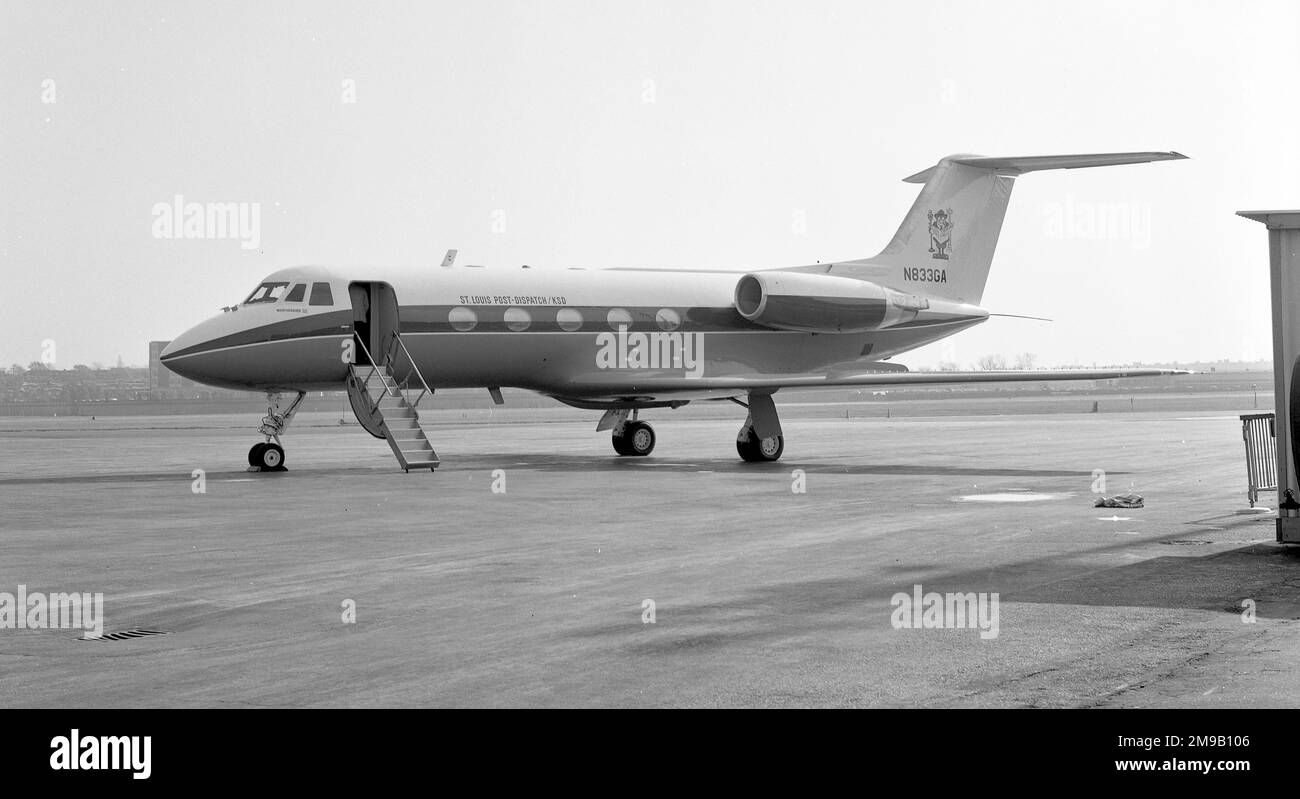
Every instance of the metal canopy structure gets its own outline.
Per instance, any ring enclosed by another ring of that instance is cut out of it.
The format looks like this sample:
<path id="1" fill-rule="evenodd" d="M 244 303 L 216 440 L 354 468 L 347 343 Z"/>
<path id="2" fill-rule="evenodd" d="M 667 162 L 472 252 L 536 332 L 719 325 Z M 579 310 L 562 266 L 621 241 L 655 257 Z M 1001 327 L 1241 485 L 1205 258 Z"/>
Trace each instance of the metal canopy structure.
<path id="1" fill-rule="evenodd" d="M 1300 499 L 1300 481 L 1295 468 L 1300 460 L 1300 387 L 1297 363 L 1300 358 L 1300 210 L 1272 210 L 1268 211 L 1239 211 L 1238 215 L 1264 224 L 1268 231 L 1269 243 L 1273 326 L 1273 344 L 1278 502 L 1280 507 L 1285 491 L 1289 490 Z M 1279 517 L 1277 540 L 1284 543 L 1300 543 L 1300 517 Z"/>

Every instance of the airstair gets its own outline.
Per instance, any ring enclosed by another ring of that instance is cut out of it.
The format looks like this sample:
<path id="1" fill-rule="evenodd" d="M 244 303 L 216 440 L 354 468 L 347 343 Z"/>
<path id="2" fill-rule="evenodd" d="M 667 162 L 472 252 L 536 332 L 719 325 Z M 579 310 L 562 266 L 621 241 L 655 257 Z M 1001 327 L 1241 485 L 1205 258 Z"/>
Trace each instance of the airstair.
<path id="1" fill-rule="evenodd" d="M 433 394 L 399 335 L 394 334 L 391 344 L 381 360 L 374 359 L 359 338 L 355 342 L 365 354 L 368 364 L 351 364 L 348 386 L 354 408 L 362 425 L 372 434 L 386 439 L 402 469 L 408 473 L 412 468 L 435 470 L 440 462 L 419 417 L 418 404 L 426 396 Z M 399 352 L 409 365 L 402 380 L 398 381 L 393 366 Z M 418 393 L 412 401 L 411 396 L 418 388 Z"/>

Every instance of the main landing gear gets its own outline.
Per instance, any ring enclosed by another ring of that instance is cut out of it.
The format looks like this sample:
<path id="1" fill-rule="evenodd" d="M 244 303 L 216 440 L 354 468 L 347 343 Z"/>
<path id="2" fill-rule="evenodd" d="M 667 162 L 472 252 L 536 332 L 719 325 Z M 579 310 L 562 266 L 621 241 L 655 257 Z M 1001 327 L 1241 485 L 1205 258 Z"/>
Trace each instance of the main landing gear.
<path id="1" fill-rule="evenodd" d="M 747 403 L 734 397 L 730 399 L 748 410 L 748 415 L 736 438 L 736 450 L 745 462 L 775 462 L 782 456 L 784 449 L 784 438 L 771 393 L 750 392 Z M 656 441 L 654 430 L 648 423 L 637 420 L 637 409 L 608 409 L 597 426 L 597 431 L 611 429 L 613 449 L 621 456 L 646 456 L 653 451 Z"/>
<path id="2" fill-rule="evenodd" d="M 284 466 L 285 452 L 280 440 L 280 435 L 288 426 L 305 396 L 305 392 L 300 391 L 284 411 L 280 410 L 282 395 L 277 392 L 268 392 L 268 411 L 257 431 L 266 437 L 265 442 L 255 444 L 248 453 L 248 463 L 251 471 L 286 471 Z"/>
<path id="3" fill-rule="evenodd" d="M 647 456 L 653 451 L 656 441 L 656 437 L 653 428 L 647 423 L 637 420 L 637 410 L 631 410 L 632 420 L 627 420 L 628 410 L 608 411 L 597 430 L 613 427 L 612 440 L 613 448 L 620 456 Z"/>
<path id="4" fill-rule="evenodd" d="M 782 455 L 784 447 L 783 435 L 770 436 L 761 439 L 748 419 L 746 423 L 739 431 L 736 441 L 736 449 L 741 458 L 748 462 L 769 462 L 778 460 Z"/>
<path id="5" fill-rule="evenodd" d="M 736 441 L 737 452 L 745 462 L 773 462 L 780 458 L 784 449 L 784 439 L 777 412 L 771 393 L 750 392 L 747 403 L 733 397 L 732 401 L 748 410 L 747 418 L 738 433 Z"/>
<path id="6" fill-rule="evenodd" d="M 648 455 L 653 451 L 656 441 L 654 430 L 648 423 L 637 421 L 630 421 L 621 426 L 621 430 L 615 430 L 612 439 L 613 446 L 618 455 L 631 456 L 643 456 Z"/>

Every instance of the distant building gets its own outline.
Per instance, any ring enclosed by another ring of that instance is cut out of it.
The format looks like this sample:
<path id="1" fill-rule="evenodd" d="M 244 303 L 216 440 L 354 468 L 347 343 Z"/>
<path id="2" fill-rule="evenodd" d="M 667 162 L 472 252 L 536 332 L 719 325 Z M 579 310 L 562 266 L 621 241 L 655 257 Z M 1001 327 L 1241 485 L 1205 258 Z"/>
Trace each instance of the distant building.
<path id="1" fill-rule="evenodd" d="M 194 382 L 183 377 L 163 365 L 160 360 L 161 353 L 170 343 L 170 341 L 150 341 L 149 346 L 149 384 L 150 392 L 167 392 L 192 389 L 198 386 Z"/>

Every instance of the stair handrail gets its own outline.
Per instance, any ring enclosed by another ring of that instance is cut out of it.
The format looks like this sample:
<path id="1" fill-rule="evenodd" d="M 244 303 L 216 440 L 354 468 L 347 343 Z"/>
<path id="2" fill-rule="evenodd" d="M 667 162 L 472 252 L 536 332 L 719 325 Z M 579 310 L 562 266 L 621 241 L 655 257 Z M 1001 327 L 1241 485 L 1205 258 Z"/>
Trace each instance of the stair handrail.
<path id="1" fill-rule="evenodd" d="M 366 346 L 359 336 L 354 336 L 354 340 L 360 345 L 370 364 L 370 372 L 367 373 L 365 381 L 368 385 L 371 376 L 378 373 L 386 395 L 389 387 L 383 372 L 379 370 L 378 365 Z M 394 377 L 394 387 L 397 387 L 396 382 Z"/>
<path id="2" fill-rule="evenodd" d="M 417 364 L 407 348 L 399 333 L 394 332 L 393 337 L 395 344 L 400 347 L 410 363 L 413 371 L 420 382 L 421 392 L 415 401 L 411 404 L 413 409 L 418 407 L 419 402 L 423 399 L 426 394 L 434 393 L 422 375 Z M 408 373 L 406 380 L 408 383 L 410 376 Z"/>
<path id="3" fill-rule="evenodd" d="M 400 347 L 410 363 L 414 373 L 419 379 L 422 390 L 414 402 L 407 399 L 406 394 L 409 390 L 409 384 L 410 374 L 402 383 L 398 383 L 396 376 L 392 375 L 392 388 L 402 391 L 402 396 L 411 406 L 413 410 L 418 409 L 418 405 L 425 395 L 434 393 L 423 377 L 413 357 L 401 339 L 399 333 L 393 332 L 393 342 L 389 344 L 385 363 L 391 363 L 394 359 L 397 347 Z M 371 371 L 367 374 L 366 383 L 373 374 L 378 373 L 386 393 L 389 388 L 389 384 L 383 372 L 368 349 L 358 336 L 356 338 L 371 365 Z"/>

